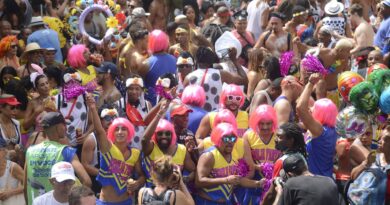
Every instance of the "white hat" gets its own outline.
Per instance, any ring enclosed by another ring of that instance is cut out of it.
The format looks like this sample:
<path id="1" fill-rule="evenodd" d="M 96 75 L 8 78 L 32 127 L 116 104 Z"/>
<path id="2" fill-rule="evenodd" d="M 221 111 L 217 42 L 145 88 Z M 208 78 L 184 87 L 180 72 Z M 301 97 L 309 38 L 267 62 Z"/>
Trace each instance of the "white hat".
<path id="1" fill-rule="evenodd" d="M 29 27 L 37 26 L 41 25 L 45 25 L 45 24 L 42 17 L 40 16 L 34 16 L 36 17 L 32 17 L 31 22 L 30 21 Z"/>
<path id="2" fill-rule="evenodd" d="M 324 10 L 326 14 L 331 15 L 336 15 L 342 12 L 343 12 L 344 8 L 344 5 L 342 3 L 338 2 L 335 0 L 331 0 L 330 2 L 326 4 Z"/>
<path id="3" fill-rule="evenodd" d="M 134 8 L 132 12 L 132 16 L 137 17 L 146 17 L 150 15 L 150 13 L 146 13 L 144 9 L 141 7 L 136 7 L 138 8 Z"/>
<path id="4" fill-rule="evenodd" d="M 53 165 L 52 169 L 51 170 L 51 179 L 53 179 L 53 178 L 58 182 L 62 182 L 67 180 L 71 180 L 75 181 L 76 177 L 75 176 L 74 169 L 70 163 L 63 161 L 62 161 Z"/>

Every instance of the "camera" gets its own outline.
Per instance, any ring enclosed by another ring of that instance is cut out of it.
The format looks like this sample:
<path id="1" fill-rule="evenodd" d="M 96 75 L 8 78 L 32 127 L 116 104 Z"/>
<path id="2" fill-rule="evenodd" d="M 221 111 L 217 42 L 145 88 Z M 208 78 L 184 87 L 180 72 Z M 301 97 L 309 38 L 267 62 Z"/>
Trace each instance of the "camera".
<path id="1" fill-rule="evenodd" d="M 281 177 L 277 177 L 274 181 L 275 185 L 279 185 L 278 184 L 282 186 L 283 188 L 285 184 L 285 182 Z"/>

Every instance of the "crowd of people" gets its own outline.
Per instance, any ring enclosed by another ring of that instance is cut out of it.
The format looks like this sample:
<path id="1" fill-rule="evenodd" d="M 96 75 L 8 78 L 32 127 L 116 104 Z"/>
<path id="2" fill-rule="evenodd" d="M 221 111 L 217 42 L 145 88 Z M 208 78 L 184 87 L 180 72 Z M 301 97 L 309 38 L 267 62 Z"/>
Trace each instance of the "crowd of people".
<path id="1" fill-rule="evenodd" d="M 213 205 L 324 204 L 329 205 L 360 204 L 381 205 L 390 203 L 390 85 L 390 0 L 148 0 L 20 0 L 0 0 L 0 205 L 79 205 L 180 204 Z"/>

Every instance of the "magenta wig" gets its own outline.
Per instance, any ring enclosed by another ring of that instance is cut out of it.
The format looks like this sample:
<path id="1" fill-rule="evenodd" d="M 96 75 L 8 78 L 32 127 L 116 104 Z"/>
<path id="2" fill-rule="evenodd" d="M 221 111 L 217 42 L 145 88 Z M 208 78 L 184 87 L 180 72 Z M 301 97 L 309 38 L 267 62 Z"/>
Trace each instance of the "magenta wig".
<path id="1" fill-rule="evenodd" d="M 164 51 L 168 49 L 169 43 L 169 38 L 167 34 L 160 30 L 153 30 L 149 35 L 149 40 L 148 45 L 149 49 L 152 54 Z"/>
<path id="2" fill-rule="evenodd" d="M 204 89 L 201 86 L 197 85 L 188 85 L 183 91 L 181 98 L 182 102 L 187 105 L 195 106 L 199 107 L 203 107 L 205 103 L 206 97 Z"/>
<path id="3" fill-rule="evenodd" d="M 114 132 L 115 134 L 115 129 L 119 126 L 123 126 L 127 128 L 128 132 L 127 142 L 129 143 L 131 142 L 133 137 L 134 137 L 135 132 L 134 127 L 131 123 L 130 121 L 125 118 L 115 118 L 112 123 L 109 127 L 107 133 L 108 133 L 107 136 L 109 140 L 113 143 L 115 143 L 116 138 Z"/>
<path id="4" fill-rule="evenodd" d="M 338 114 L 338 110 L 336 106 L 330 99 L 324 98 L 320 99 L 315 102 L 313 107 L 312 114 L 313 118 L 319 122 L 320 124 L 325 125 L 331 127 L 335 127 L 336 119 Z"/>
<path id="5" fill-rule="evenodd" d="M 225 108 L 225 103 L 229 95 L 236 96 L 241 96 L 240 104 L 240 108 L 244 103 L 245 102 L 245 98 L 244 94 L 242 90 L 238 85 L 233 84 L 229 84 L 225 86 L 224 85 L 220 98 L 219 103 L 222 108 Z"/>
<path id="6" fill-rule="evenodd" d="M 67 62 L 72 68 L 77 69 L 86 67 L 87 63 L 85 58 L 84 57 L 84 53 L 87 49 L 87 47 L 85 45 L 81 44 L 76 44 L 78 45 L 74 45 L 69 49 L 67 58 Z"/>
<path id="7" fill-rule="evenodd" d="M 274 132 L 278 126 L 277 123 L 277 115 L 275 110 L 272 106 L 264 104 L 259 106 L 258 106 L 254 112 L 250 114 L 249 124 L 250 128 L 257 133 L 259 133 L 259 131 L 258 124 L 263 121 L 272 121 L 273 125 L 272 126 L 272 132 Z"/>
<path id="8" fill-rule="evenodd" d="M 218 111 L 214 119 L 213 126 L 213 128 L 217 126 L 218 124 L 223 123 L 228 123 L 232 125 L 237 129 L 237 123 L 234 115 L 230 110 L 226 109 L 221 109 L 223 110 Z"/>
<path id="9" fill-rule="evenodd" d="M 211 137 L 210 138 L 214 145 L 218 147 L 221 146 L 222 141 L 222 137 L 228 135 L 234 135 L 238 138 L 237 129 L 234 128 L 234 126 L 228 123 L 220 123 L 214 128 L 213 129 L 211 133 Z"/>
<path id="10" fill-rule="evenodd" d="M 174 128 L 173 124 L 168 121 L 164 119 L 160 119 L 157 126 L 155 131 L 152 137 L 152 139 L 157 145 L 157 132 L 164 131 L 170 131 L 172 135 L 171 141 L 171 145 L 176 144 L 177 139 Z"/>

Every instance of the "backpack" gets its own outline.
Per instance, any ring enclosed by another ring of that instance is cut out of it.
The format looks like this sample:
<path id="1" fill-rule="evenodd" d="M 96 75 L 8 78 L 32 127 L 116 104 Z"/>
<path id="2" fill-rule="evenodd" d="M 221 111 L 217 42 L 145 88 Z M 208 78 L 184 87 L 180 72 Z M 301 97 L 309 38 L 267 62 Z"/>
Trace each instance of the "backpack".
<path id="1" fill-rule="evenodd" d="M 389 165 L 385 167 L 381 167 L 380 164 L 376 163 L 379 166 L 372 168 L 365 169 L 353 182 L 351 181 L 348 188 L 346 193 L 348 202 L 353 205 L 364 205 L 368 204 L 373 205 L 380 205 L 385 204 L 385 200 L 387 185 L 387 170 L 390 168 Z"/>
<path id="2" fill-rule="evenodd" d="M 145 188 L 142 194 L 142 205 L 170 205 L 170 198 L 173 193 L 174 195 L 174 203 L 172 204 L 175 204 L 176 200 L 176 195 L 175 190 L 171 190 L 169 189 L 165 191 L 159 195 L 157 195 L 155 191 L 152 188 L 153 195 L 150 195 L 150 191 L 149 193 L 150 188 Z"/>

